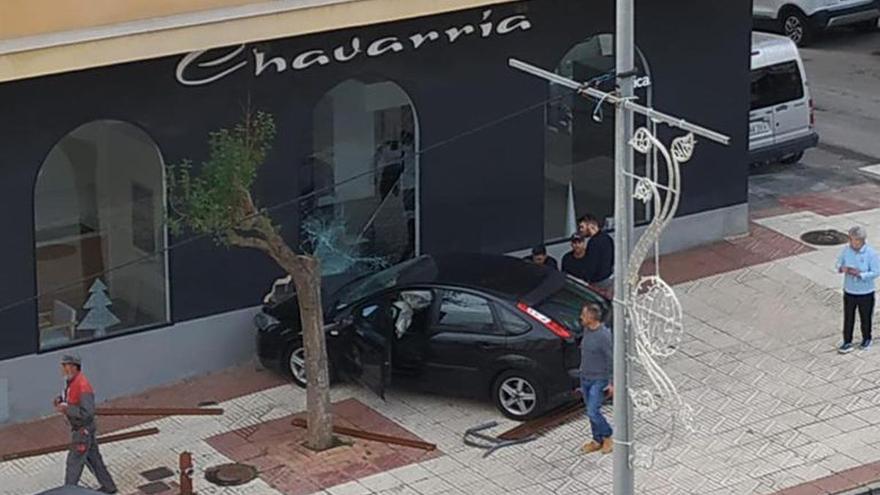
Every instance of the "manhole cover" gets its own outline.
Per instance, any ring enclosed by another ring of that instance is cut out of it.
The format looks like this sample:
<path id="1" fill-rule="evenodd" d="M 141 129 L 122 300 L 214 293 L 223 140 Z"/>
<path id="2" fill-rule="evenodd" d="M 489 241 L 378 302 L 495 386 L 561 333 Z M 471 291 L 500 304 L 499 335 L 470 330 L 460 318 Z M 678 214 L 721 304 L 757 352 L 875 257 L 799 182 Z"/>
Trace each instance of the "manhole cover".
<path id="1" fill-rule="evenodd" d="M 233 463 L 213 467 L 206 470 L 205 475 L 206 480 L 218 486 L 234 486 L 246 484 L 257 477 L 257 470 L 252 466 L 244 464 Z"/>
<path id="2" fill-rule="evenodd" d="M 816 231 L 810 231 L 801 235 L 801 240 L 807 243 L 815 245 L 822 245 L 826 246 L 837 245 L 846 243 L 849 239 L 847 234 L 834 230 L 818 230 Z"/>

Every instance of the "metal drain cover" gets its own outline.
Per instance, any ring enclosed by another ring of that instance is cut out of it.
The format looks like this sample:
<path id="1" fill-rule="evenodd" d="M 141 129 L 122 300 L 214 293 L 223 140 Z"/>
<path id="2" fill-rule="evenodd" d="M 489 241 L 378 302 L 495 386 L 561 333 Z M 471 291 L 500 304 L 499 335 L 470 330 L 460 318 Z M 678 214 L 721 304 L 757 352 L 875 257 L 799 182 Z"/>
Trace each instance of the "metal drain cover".
<path id="1" fill-rule="evenodd" d="M 828 246 L 843 244 L 849 241 L 848 235 L 839 231 L 833 230 L 820 230 L 807 232 L 801 235 L 801 240 L 809 244 Z"/>
<path id="2" fill-rule="evenodd" d="M 206 480 L 218 486 L 236 486 L 245 484 L 251 481 L 257 477 L 258 473 L 255 467 L 249 465 L 237 463 L 231 463 L 212 467 L 206 470 L 205 475 Z"/>

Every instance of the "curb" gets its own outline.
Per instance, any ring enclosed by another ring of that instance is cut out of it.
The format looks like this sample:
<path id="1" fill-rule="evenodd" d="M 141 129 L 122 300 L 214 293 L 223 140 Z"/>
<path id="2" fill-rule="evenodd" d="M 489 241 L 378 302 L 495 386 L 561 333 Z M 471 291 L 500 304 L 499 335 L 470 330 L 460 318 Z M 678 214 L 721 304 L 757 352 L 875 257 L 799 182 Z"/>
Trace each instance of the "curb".
<path id="1" fill-rule="evenodd" d="M 880 482 L 876 481 L 871 483 L 852 489 L 846 491 L 838 492 L 834 495 L 880 495 Z"/>

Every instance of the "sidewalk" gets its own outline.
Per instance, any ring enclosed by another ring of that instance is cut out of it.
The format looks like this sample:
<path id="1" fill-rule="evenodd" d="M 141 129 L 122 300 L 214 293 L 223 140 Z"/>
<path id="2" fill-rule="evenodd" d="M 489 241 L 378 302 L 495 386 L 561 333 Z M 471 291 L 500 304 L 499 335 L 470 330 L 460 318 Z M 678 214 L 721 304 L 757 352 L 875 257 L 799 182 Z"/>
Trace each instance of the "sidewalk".
<path id="1" fill-rule="evenodd" d="M 839 248 L 806 246 L 797 239 L 804 231 L 830 227 L 844 231 L 854 223 L 866 226 L 870 242 L 880 240 L 880 188 L 869 184 L 837 191 L 784 198 L 785 206 L 756 214 L 750 236 L 662 258 L 661 271 L 675 287 L 684 307 L 686 335 L 680 351 L 663 365 L 695 411 L 699 433 L 658 454 L 652 470 L 637 470 L 638 494 L 836 494 L 880 479 L 880 348 L 838 356 L 841 310 L 840 281 L 832 267 Z M 373 421 L 372 425 L 438 444 L 434 457 L 401 450 L 379 451 L 375 444 L 355 443 L 362 462 L 346 464 L 351 481 L 323 479 L 319 473 L 297 473 L 283 466 L 292 455 L 293 433 L 285 427 L 290 416 L 304 409 L 305 393 L 268 373 L 245 369 L 201 383 L 221 383 L 213 393 L 202 393 L 197 385 L 163 391 L 167 399 L 218 400 L 227 412 L 224 416 L 171 418 L 148 422 L 162 430 L 158 436 L 105 446 L 104 455 L 124 494 L 134 493 L 147 482 L 137 473 L 161 466 L 176 468 L 177 455 L 185 449 L 194 453 L 199 493 L 244 494 L 300 494 L 305 486 L 331 494 L 611 494 L 612 456 L 579 454 L 578 450 L 588 434 L 585 418 L 559 428 L 532 443 L 503 449 L 485 460 L 481 451 L 462 445 L 461 436 L 467 428 L 491 420 L 499 421 L 499 432 L 513 423 L 502 419 L 490 404 L 391 389 L 385 402 L 356 386 L 333 387 L 333 402 L 348 409 L 347 421 Z M 0 464 L 0 495 L 28 494 L 57 485 L 63 477 L 63 453 Z M 65 441 L 57 419 L 0 431 L 0 450 Z M 203 480 L 202 469 L 234 460 L 263 467 L 260 478 L 242 487 L 216 487 Z M 653 441 L 662 433 L 665 417 L 636 417 L 636 441 Z M 223 387 L 238 380 L 252 384 L 227 394 Z M 106 423 L 102 431 L 134 425 Z"/>

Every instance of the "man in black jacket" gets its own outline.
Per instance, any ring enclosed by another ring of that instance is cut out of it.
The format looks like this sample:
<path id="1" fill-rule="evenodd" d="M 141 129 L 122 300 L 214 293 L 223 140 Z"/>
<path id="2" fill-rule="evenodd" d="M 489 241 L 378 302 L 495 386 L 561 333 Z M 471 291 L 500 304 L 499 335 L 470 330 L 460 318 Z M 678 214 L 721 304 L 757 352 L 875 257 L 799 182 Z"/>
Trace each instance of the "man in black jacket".
<path id="1" fill-rule="evenodd" d="M 613 285 L 614 251 L 614 241 L 603 229 L 603 223 L 596 217 L 587 213 L 578 222 L 579 231 L 583 231 L 589 238 L 586 253 L 585 281 L 601 289 L 611 289 Z"/>

